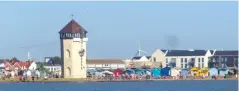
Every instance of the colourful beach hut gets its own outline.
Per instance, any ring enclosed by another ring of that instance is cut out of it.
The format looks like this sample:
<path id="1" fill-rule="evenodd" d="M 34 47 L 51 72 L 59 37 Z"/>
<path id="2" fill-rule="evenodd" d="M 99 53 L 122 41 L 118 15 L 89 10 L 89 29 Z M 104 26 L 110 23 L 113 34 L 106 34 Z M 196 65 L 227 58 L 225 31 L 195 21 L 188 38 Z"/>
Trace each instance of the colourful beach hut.
<path id="1" fill-rule="evenodd" d="M 189 72 L 187 69 L 182 69 L 180 72 L 180 76 L 184 76 L 182 77 L 188 76 Z"/>
<path id="2" fill-rule="evenodd" d="M 94 72 L 98 72 L 94 69 L 87 69 L 87 76 L 92 76 L 96 73 Z"/>
<path id="3" fill-rule="evenodd" d="M 192 69 L 191 67 L 191 75 L 194 76 L 199 76 L 199 71 L 198 73 L 199 69 L 197 67 L 193 67 Z"/>
<path id="4" fill-rule="evenodd" d="M 180 70 L 178 69 L 172 68 L 170 71 L 170 75 L 172 76 L 176 76 L 180 75 Z"/>
<path id="5" fill-rule="evenodd" d="M 116 77 L 119 77 L 123 72 L 123 70 L 119 69 L 115 69 L 113 72 Z"/>
<path id="6" fill-rule="evenodd" d="M 146 73 L 145 69 L 134 69 L 134 71 L 137 77 L 138 76 L 144 76 Z"/>
<path id="7" fill-rule="evenodd" d="M 224 76 L 228 74 L 229 72 L 229 70 L 227 69 L 219 69 L 218 72 L 220 76 Z"/>
<path id="8" fill-rule="evenodd" d="M 213 76 L 218 75 L 218 70 L 215 68 L 211 68 L 209 71 L 209 76 Z"/>
<path id="9" fill-rule="evenodd" d="M 152 71 L 152 73 L 153 77 L 157 78 L 158 77 L 161 75 L 161 69 L 159 68 L 154 68 Z"/>
<path id="10" fill-rule="evenodd" d="M 122 73 L 130 75 L 134 73 L 134 71 L 129 69 L 126 70 Z"/>
<path id="11" fill-rule="evenodd" d="M 161 76 L 170 76 L 170 69 L 172 68 L 168 67 L 164 67 L 166 68 L 161 69 Z"/>

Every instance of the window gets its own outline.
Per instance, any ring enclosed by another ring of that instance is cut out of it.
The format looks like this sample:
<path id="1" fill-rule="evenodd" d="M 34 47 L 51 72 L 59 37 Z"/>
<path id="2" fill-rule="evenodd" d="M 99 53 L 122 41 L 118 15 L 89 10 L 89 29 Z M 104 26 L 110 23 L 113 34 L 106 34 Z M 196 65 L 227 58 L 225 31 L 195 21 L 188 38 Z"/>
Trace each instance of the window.
<path id="1" fill-rule="evenodd" d="M 181 58 L 181 63 L 183 63 L 183 58 Z"/>
<path id="2" fill-rule="evenodd" d="M 187 58 L 184 59 L 185 63 L 187 63 Z"/>
<path id="3" fill-rule="evenodd" d="M 202 68 L 200 66 L 200 63 L 198 63 L 198 68 Z"/>
<path id="4" fill-rule="evenodd" d="M 198 62 L 200 63 L 200 58 L 198 58 Z"/>
<path id="5" fill-rule="evenodd" d="M 195 58 L 191 58 L 191 61 L 194 62 L 195 62 Z"/>
<path id="6" fill-rule="evenodd" d="M 227 58 L 226 59 L 225 57 L 224 62 L 227 62 Z"/>
<path id="7" fill-rule="evenodd" d="M 166 64 L 168 64 L 168 58 L 166 58 Z"/>
<path id="8" fill-rule="evenodd" d="M 204 68 L 204 63 L 202 63 L 202 68 Z"/>
<path id="9" fill-rule="evenodd" d="M 218 62 L 218 57 L 216 57 L 215 60 L 215 62 Z"/>
<path id="10" fill-rule="evenodd" d="M 183 68 L 183 64 L 181 64 L 181 68 Z"/>
<path id="11" fill-rule="evenodd" d="M 154 58 L 154 62 L 156 62 L 156 58 L 154 56 L 153 60 Z"/>
<path id="12" fill-rule="evenodd" d="M 185 68 L 187 68 L 187 64 L 185 64 Z"/>
<path id="13" fill-rule="evenodd" d="M 202 58 L 202 62 L 204 62 L 204 58 Z"/>
<path id="14" fill-rule="evenodd" d="M 70 58 L 71 57 L 70 50 L 67 50 L 67 57 Z"/>
<path id="15" fill-rule="evenodd" d="M 53 68 L 51 68 L 51 71 L 53 71 Z"/>
<path id="16" fill-rule="evenodd" d="M 56 71 L 56 68 L 54 68 L 54 71 Z"/>

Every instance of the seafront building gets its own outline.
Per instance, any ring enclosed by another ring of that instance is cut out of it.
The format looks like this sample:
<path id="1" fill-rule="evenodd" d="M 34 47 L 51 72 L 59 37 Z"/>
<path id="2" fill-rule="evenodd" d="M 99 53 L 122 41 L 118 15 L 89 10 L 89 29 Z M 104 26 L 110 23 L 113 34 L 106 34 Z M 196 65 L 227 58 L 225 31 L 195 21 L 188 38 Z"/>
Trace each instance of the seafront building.
<path id="1" fill-rule="evenodd" d="M 217 50 L 219 51 L 215 51 L 215 53 L 208 59 L 210 59 L 209 63 L 210 67 L 223 68 L 237 69 L 238 67 L 238 51 L 234 50 Z"/>
<path id="2" fill-rule="evenodd" d="M 156 49 L 156 51 L 150 56 L 145 56 L 137 57 L 139 56 L 134 57 L 131 59 L 125 60 L 126 66 L 127 68 L 132 67 L 140 68 L 146 64 L 149 67 L 159 67 L 163 68 L 168 66 L 172 68 L 186 69 L 189 68 L 196 67 L 200 69 L 201 68 L 210 68 L 214 67 L 225 68 L 237 68 L 238 60 L 238 50 L 231 51 L 225 50 L 224 51 L 220 50 L 193 50 L 195 49 L 187 50 L 170 50 L 160 49 Z M 138 65 L 134 65 L 134 64 L 136 64 Z M 154 64 L 159 64 L 157 65 Z M 221 66 L 218 65 L 220 64 Z"/>
<path id="3" fill-rule="evenodd" d="M 126 69 L 126 67 L 124 61 L 120 59 L 87 59 L 87 69 L 89 70 L 93 70 L 91 69 L 95 70 L 100 69 L 106 70 L 110 70 L 119 69 L 117 68 L 122 69 Z"/>
<path id="4" fill-rule="evenodd" d="M 86 35 L 87 31 L 74 20 L 73 19 L 58 33 L 60 34 L 61 52 L 61 59 L 63 63 L 62 66 L 62 73 L 64 78 L 86 78 L 87 70 L 86 66 L 86 62 L 87 54 L 86 56 L 87 48 L 86 50 L 87 44 L 86 46 L 88 39 Z"/>

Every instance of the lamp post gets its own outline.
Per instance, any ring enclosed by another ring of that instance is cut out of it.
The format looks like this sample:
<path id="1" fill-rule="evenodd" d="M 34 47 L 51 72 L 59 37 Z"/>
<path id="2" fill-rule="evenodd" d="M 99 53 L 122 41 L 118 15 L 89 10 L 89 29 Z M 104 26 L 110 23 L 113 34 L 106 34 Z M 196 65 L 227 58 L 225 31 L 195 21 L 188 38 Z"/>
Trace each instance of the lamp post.
<path id="1" fill-rule="evenodd" d="M 83 38 L 81 41 L 81 50 L 79 52 L 80 58 L 81 56 L 81 69 L 85 68 L 83 66 L 83 58 L 85 51 L 82 46 L 83 46 Z"/>

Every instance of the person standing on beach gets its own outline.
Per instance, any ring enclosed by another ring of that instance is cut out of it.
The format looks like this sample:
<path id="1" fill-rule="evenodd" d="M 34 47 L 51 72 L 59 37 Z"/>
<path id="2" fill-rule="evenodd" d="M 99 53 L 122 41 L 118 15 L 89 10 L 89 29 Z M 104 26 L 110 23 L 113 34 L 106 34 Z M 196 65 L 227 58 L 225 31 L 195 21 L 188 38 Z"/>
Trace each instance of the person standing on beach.
<path id="1" fill-rule="evenodd" d="M 32 76 L 32 80 L 34 83 L 34 80 L 35 76 L 33 74 Z"/>

